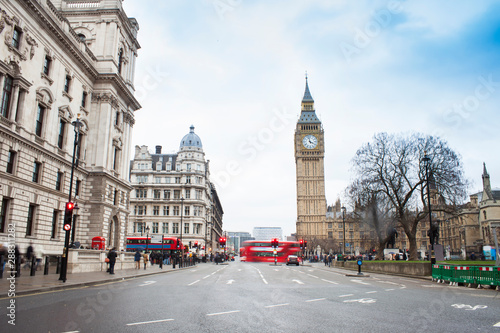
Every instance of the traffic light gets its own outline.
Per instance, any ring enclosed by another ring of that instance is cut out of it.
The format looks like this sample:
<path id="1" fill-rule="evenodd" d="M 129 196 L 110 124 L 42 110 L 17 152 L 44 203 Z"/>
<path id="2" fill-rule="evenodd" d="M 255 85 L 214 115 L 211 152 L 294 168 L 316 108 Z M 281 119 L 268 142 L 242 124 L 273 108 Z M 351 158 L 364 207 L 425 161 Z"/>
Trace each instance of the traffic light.
<path id="1" fill-rule="evenodd" d="M 272 247 L 277 248 L 279 243 L 279 240 L 276 238 L 275 238 L 271 240 L 271 243 Z"/>
<path id="2" fill-rule="evenodd" d="M 179 238 L 177 238 L 177 249 L 181 249 L 181 242 Z"/>
<path id="3" fill-rule="evenodd" d="M 226 244 L 226 239 L 225 237 L 221 237 L 219 240 L 219 242 L 221 246 L 222 247 L 224 248 Z"/>
<path id="4" fill-rule="evenodd" d="M 64 218 L 64 225 L 63 229 L 68 232 L 71 228 L 73 213 L 75 206 L 76 205 L 72 202 L 67 202 L 66 204 Z"/>
<path id="5" fill-rule="evenodd" d="M 301 239 L 299 241 L 300 248 L 302 249 L 304 246 L 304 241 L 305 240 Z"/>
<path id="6" fill-rule="evenodd" d="M 191 249 L 191 241 L 189 241 L 189 246 Z"/>
<path id="7" fill-rule="evenodd" d="M 196 248 L 198 248 L 198 241 L 195 241 L 194 246 Z"/>
<path id="8" fill-rule="evenodd" d="M 304 249 L 307 248 L 307 242 L 308 241 L 304 240 Z"/>

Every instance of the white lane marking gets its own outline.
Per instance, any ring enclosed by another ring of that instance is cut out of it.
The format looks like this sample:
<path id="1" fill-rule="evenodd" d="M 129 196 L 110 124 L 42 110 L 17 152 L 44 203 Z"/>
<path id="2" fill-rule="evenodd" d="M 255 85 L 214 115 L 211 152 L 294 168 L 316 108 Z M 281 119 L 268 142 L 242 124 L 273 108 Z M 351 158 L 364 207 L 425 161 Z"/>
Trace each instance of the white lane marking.
<path id="1" fill-rule="evenodd" d="M 498 324 L 493 325 L 493 327 L 500 327 L 500 322 L 496 323 Z"/>
<path id="2" fill-rule="evenodd" d="M 208 275 L 204 277 L 202 278 L 205 279 L 211 276 L 212 275 Z"/>
<path id="3" fill-rule="evenodd" d="M 128 326 L 140 325 L 144 324 L 155 323 L 161 322 L 174 321 L 174 319 L 165 319 L 161 320 L 149 321 L 144 322 L 130 323 L 126 325 Z"/>
<path id="4" fill-rule="evenodd" d="M 347 300 L 343 301 L 346 303 L 356 302 L 369 304 L 377 302 L 375 301 L 377 300 L 370 298 L 362 298 L 364 299 Z"/>
<path id="5" fill-rule="evenodd" d="M 385 289 L 385 291 L 394 291 L 396 289 Z"/>
<path id="6" fill-rule="evenodd" d="M 347 297 L 355 295 L 353 294 L 344 294 L 346 295 L 341 295 L 337 297 L 343 298 L 341 297 Z"/>
<path id="7" fill-rule="evenodd" d="M 294 279 L 294 280 L 291 281 L 298 283 L 299 284 L 305 284 L 299 280 Z"/>
<path id="8" fill-rule="evenodd" d="M 370 283 L 367 283 L 360 280 L 352 279 L 351 280 L 351 281 L 357 283 L 365 285 L 370 285 Z"/>
<path id="9" fill-rule="evenodd" d="M 310 274 L 306 274 L 309 276 L 314 278 L 318 278 L 318 277 Z"/>
<path id="10" fill-rule="evenodd" d="M 138 286 L 145 286 L 156 283 L 158 281 L 146 281 L 142 284 Z"/>
<path id="11" fill-rule="evenodd" d="M 230 311 L 215 313 L 208 314 L 205 316 L 213 316 L 227 314 L 240 312 L 240 310 L 232 310 L 234 311 Z"/>
<path id="12" fill-rule="evenodd" d="M 278 269 L 274 269 L 274 271 L 280 271 Z"/>
<path id="13" fill-rule="evenodd" d="M 314 302 L 319 301 L 326 300 L 326 298 L 320 298 L 318 299 L 307 300 L 304 302 Z"/>
<path id="14" fill-rule="evenodd" d="M 377 291 L 368 291 L 370 292 L 366 292 L 366 294 L 370 294 L 377 293 Z"/>
<path id="15" fill-rule="evenodd" d="M 65 333 L 78 333 L 81 331 L 69 331 L 67 332 L 62 332 Z"/>
<path id="16" fill-rule="evenodd" d="M 269 284 L 268 283 L 264 278 L 262 279 L 265 284 Z"/>
<path id="17" fill-rule="evenodd" d="M 200 281 L 201 280 L 197 280 L 193 282 L 189 284 L 187 285 L 190 286 Z"/>
<path id="18" fill-rule="evenodd" d="M 227 284 L 231 284 L 236 280 L 231 280 L 233 279 L 229 280 L 228 279 Z"/>
<path id="19" fill-rule="evenodd" d="M 331 281 L 325 279 L 321 279 L 322 281 L 327 282 L 333 284 L 339 284 L 337 282 Z"/>
<path id="20" fill-rule="evenodd" d="M 242 269 L 238 269 L 238 272 L 242 271 Z"/>
<path id="21" fill-rule="evenodd" d="M 290 304 L 288 303 L 282 303 L 284 304 L 279 304 L 273 305 L 263 306 L 266 308 L 270 308 L 277 307 L 286 306 Z"/>
<path id="22" fill-rule="evenodd" d="M 484 309 L 488 307 L 485 305 L 475 305 L 473 308 L 471 305 L 461 304 L 453 304 L 452 307 L 459 309 L 472 310 L 474 311 L 478 309 Z"/>

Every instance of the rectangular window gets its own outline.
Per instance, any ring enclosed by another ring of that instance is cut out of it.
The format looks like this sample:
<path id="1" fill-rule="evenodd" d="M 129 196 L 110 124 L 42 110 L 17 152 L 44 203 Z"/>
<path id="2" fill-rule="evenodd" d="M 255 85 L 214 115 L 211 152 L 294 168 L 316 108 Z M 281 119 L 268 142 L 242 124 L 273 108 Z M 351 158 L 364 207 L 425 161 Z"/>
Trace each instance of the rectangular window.
<path id="1" fill-rule="evenodd" d="M 154 199 L 160 199 L 161 197 L 161 191 L 159 190 L 153 190 L 154 195 Z"/>
<path id="2" fill-rule="evenodd" d="M 168 190 L 164 190 L 164 199 L 170 199 L 170 191 Z"/>
<path id="3" fill-rule="evenodd" d="M 59 127 L 58 142 L 58 146 L 61 150 L 63 148 L 64 138 L 65 129 L 66 123 L 63 119 L 60 119 Z"/>
<path id="4" fill-rule="evenodd" d="M 179 232 L 179 223 L 172 223 L 172 233 L 174 234 L 178 234 Z"/>
<path id="5" fill-rule="evenodd" d="M 2 93 L 1 114 L 3 117 L 8 118 L 9 116 L 11 99 L 13 83 L 13 79 L 11 76 L 7 75 L 5 77 L 3 90 Z"/>
<path id="6" fill-rule="evenodd" d="M 184 209 L 185 209 L 184 214 L 185 216 L 189 216 L 190 214 L 190 208 L 189 206 L 185 206 Z"/>
<path id="7" fill-rule="evenodd" d="M 197 234 L 201 234 L 202 224 L 198 224 L 200 223 L 194 225 L 195 227 L 195 233 Z"/>
<path id="8" fill-rule="evenodd" d="M 38 183 L 39 181 L 41 168 L 42 164 L 39 162 L 34 162 L 34 167 L 33 171 L 32 180 L 33 182 Z"/>
<path id="9" fill-rule="evenodd" d="M 189 163 L 187 163 L 186 167 L 188 172 L 189 171 L 191 170 L 191 164 Z"/>
<path id="10" fill-rule="evenodd" d="M 169 214 L 169 206 L 163 206 L 163 214 L 164 216 L 168 216 Z"/>
<path id="11" fill-rule="evenodd" d="M 191 189 L 187 188 L 185 191 L 185 197 L 186 199 L 190 199 L 190 197 Z"/>
<path id="12" fill-rule="evenodd" d="M 176 171 L 181 171 L 181 165 L 180 164 L 176 164 Z"/>
<path id="13" fill-rule="evenodd" d="M 343 240 L 343 232 L 339 232 L 339 236 L 338 234 L 339 240 Z"/>
<path id="14" fill-rule="evenodd" d="M 191 177 L 190 176 L 186 176 L 186 183 L 189 183 L 187 184 L 191 183 Z"/>
<path id="15" fill-rule="evenodd" d="M 43 122 L 44 118 L 45 108 L 39 104 L 38 107 L 37 113 L 36 120 L 35 134 L 40 137 L 42 136 L 42 130 Z"/>
<path id="16" fill-rule="evenodd" d="M 185 223 L 187 224 L 184 224 L 184 232 L 185 234 L 189 234 L 190 228 L 190 227 L 189 223 Z"/>
<path id="17" fill-rule="evenodd" d="M 113 166 L 113 170 L 117 171 L 118 167 L 118 161 L 119 149 L 115 147 L 114 150 Z"/>
<path id="18" fill-rule="evenodd" d="M 68 75 L 65 76 L 64 88 L 64 92 L 69 93 L 70 85 L 71 81 L 71 77 Z"/>
<path id="19" fill-rule="evenodd" d="M 169 232 L 169 227 L 168 223 L 162 223 L 162 233 L 164 234 L 168 234 Z"/>
<path id="20" fill-rule="evenodd" d="M 172 169 L 171 164 L 169 163 L 167 163 L 166 167 L 166 171 L 171 171 Z"/>
<path id="21" fill-rule="evenodd" d="M 159 206 L 153 206 L 153 215 L 158 216 L 159 214 Z"/>
<path id="22" fill-rule="evenodd" d="M 153 222 L 152 227 L 152 233 L 154 234 L 158 234 L 159 228 L 159 223 L 157 222 Z"/>
<path id="23" fill-rule="evenodd" d="M 328 228 L 331 229 L 333 227 L 333 223 L 329 222 L 328 224 Z"/>
<path id="24" fill-rule="evenodd" d="M 134 225 L 134 234 L 135 232 L 140 233 L 142 234 L 143 230 L 143 228 L 144 224 L 141 222 L 135 222 Z"/>
<path id="25" fill-rule="evenodd" d="M 50 72 L 51 62 L 52 61 L 51 58 L 47 55 L 46 54 L 44 61 L 43 69 L 43 73 L 48 76 Z"/>
<path id="26" fill-rule="evenodd" d="M 8 153 L 7 161 L 7 165 L 6 172 L 10 174 L 13 174 L 14 169 L 14 165 L 17 153 L 14 151 L 10 150 Z"/>
<path id="27" fill-rule="evenodd" d="M 4 197 L 2 200 L 2 204 L 0 216 L 0 233 L 4 233 L 5 232 L 5 228 L 7 224 L 8 214 L 10 206 L 11 199 Z"/>
<path id="28" fill-rule="evenodd" d="M 115 126 L 118 126 L 119 124 L 119 119 L 120 113 L 118 110 L 115 114 Z"/>
<path id="29" fill-rule="evenodd" d="M 179 206 L 173 206 L 173 215 L 175 216 L 179 216 Z"/>
<path id="30" fill-rule="evenodd" d="M 19 49 L 21 38 L 22 32 L 19 27 L 15 26 L 17 27 L 14 28 L 12 40 L 11 44 L 13 48 Z"/>
<path id="31" fill-rule="evenodd" d="M 328 237 L 329 239 L 333 239 L 333 232 L 332 231 L 328 231 Z"/>
<path id="32" fill-rule="evenodd" d="M 59 211 L 55 210 L 53 212 L 52 220 L 51 237 L 52 238 L 56 238 L 57 234 L 57 228 L 59 216 Z"/>
<path id="33" fill-rule="evenodd" d="M 161 182 L 161 177 L 155 177 L 155 183 L 160 184 Z M 158 167 L 157 170 L 158 171 L 160 171 Z"/>
<path id="34" fill-rule="evenodd" d="M 76 179 L 78 180 L 76 180 L 75 191 L 75 196 L 78 196 L 80 193 L 81 180 Z"/>
<path id="35" fill-rule="evenodd" d="M 82 98 L 81 105 L 84 109 L 86 105 L 87 95 L 88 95 L 87 92 L 84 91 L 82 94 Z"/>
<path id="36" fill-rule="evenodd" d="M 62 185 L 62 183 L 63 173 L 59 171 L 58 173 L 57 171 L 56 184 L 56 190 L 61 191 Z"/>
<path id="37" fill-rule="evenodd" d="M 174 199 L 180 199 L 180 190 L 174 190 Z"/>
<path id="38" fill-rule="evenodd" d="M 181 178 L 179 177 L 175 177 L 175 182 L 176 184 L 180 184 Z"/>
<path id="39" fill-rule="evenodd" d="M 26 236 L 31 236 L 33 235 L 34 219 L 36 207 L 34 204 L 30 204 L 29 206 L 28 213 L 26 231 Z"/>

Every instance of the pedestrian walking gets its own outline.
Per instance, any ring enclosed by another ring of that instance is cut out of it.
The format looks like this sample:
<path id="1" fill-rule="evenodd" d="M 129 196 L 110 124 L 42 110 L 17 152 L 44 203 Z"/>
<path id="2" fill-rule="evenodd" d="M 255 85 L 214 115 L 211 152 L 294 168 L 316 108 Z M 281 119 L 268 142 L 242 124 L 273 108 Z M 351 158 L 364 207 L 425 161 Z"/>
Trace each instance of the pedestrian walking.
<path id="1" fill-rule="evenodd" d="M 114 268 L 116 261 L 117 256 L 116 249 L 114 246 L 108 253 L 107 257 L 109 260 L 109 272 L 110 274 L 114 274 Z"/>
<path id="2" fill-rule="evenodd" d="M 41 246 L 37 246 L 35 253 L 36 263 L 36 268 L 34 269 L 38 270 L 39 266 L 41 269 L 42 261 L 44 253 L 43 247 L 40 245 Z"/>
<path id="3" fill-rule="evenodd" d="M 144 266 L 144 270 L 146 270 L 146 267 L 149 260 L 149 255 L 146 251 L 143 255 Z"/>
<path id="4" fill-rule="evenodd" d="M 26 268 L 30 267 L 30 265 L 33 255 L 34 250 L 32 244 L 31 242 L 27 249 L 26 254 L 26 260 L 27 260 L 25 265 L 24 268 Z"/>
<path id="5" fill-rule="evenodd" d="M 140 266 L 141 254 L 139 250 L 138 249 L 135 253 L 134 257 L 135 265 L 136 269 L 140 269 Z"/>

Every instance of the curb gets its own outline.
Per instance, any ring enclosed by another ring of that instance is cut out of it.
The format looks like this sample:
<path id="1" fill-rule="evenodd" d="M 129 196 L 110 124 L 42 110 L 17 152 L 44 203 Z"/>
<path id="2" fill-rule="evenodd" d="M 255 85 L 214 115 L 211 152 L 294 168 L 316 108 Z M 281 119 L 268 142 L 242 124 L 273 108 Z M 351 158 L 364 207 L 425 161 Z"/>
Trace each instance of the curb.
<path id="1" fill-rule="evenodd" d="M 180 270 L 189 269 L 196 266 L 185 267 L 176 269 L 146 273 L 138 275 L 132 275 L 120 277 L 116 277 L 100 280 L 82 282 L 66 284 L 60 281 L 61 285 L 52 286 L 48 287 L 44 287 L 36 289 L 29 289 L 20 291 L 16 291 L 14 297 L 9 297 L 8 292 L 0 294 L 0 299 L 10 298 L 14 298 L 28 294 L 39 292 L 58 291 L 56 290 L 72 289 L 78 287 L 87 286 L 91 286 L 96 284 L 114 282 L 138 278 L 148 276 L 179 271 Z"/>

